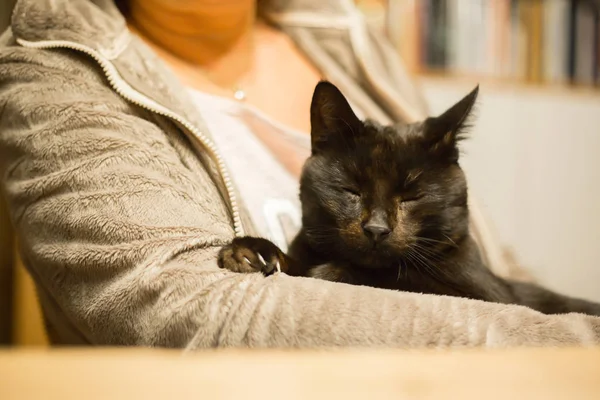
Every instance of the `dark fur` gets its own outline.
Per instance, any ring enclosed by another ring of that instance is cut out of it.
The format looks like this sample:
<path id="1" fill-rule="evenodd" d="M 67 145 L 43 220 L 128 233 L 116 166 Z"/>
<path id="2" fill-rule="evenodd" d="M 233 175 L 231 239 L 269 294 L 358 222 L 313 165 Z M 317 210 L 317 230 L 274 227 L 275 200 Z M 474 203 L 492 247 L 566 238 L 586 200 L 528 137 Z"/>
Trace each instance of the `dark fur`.
<path id="1" fill-rule="evenodd" d="M 271 274 L 278 259 L 284 272 L 296 276 L 306 276 L 353 284 L 408 291 L 457 296 L 496 302 L 522 304 L 546 313 L 581 312 L 600 316 L 600 305 L 563 296 L 534 285 L 507 281 L 496 276 L 483 264 L 477 247 L 468 232 L 467 180 L 458 163 L 459 151 L 457 144 L 463 138 L 478 92 L 477 88 L 439 117 L 429 118 L 420 123 L 383 126 L 371 121 L 362 122 L 355 115 L 344 97 L 334 85 L 323 81 L 316 87 L 311 108 L 311 123 L 312 155 L 306 162 L 302 173 L 300 196 L 302 204 L 303 226 L 286 255 L 270 242 L 263 239 L 251 238 L 236 239 L 222 250 L 218 265 L 240 272 L 261 270 L 266 274 Z M 266 265 L 249 255 L 259 251 L 266 261 Z"/>

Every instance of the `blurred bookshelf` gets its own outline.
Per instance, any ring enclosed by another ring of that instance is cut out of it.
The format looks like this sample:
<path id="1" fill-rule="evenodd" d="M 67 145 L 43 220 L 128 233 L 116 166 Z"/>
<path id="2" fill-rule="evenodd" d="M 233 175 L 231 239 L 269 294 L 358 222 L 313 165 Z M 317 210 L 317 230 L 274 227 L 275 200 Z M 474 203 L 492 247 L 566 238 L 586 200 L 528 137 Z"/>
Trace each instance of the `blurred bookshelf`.
<path id="1" fill-rule="evenodd" d="M 455 80 L 461 82 L 479 82 L 491 86 L 510 89 L 529 88 L 543 89 L 554 92 L 599 95 L 600 88 L 600 1 L 596 0 L 354 0 L 369 23 L 388 37 L 399 53 L 409 71 L 427 80 Z"/>

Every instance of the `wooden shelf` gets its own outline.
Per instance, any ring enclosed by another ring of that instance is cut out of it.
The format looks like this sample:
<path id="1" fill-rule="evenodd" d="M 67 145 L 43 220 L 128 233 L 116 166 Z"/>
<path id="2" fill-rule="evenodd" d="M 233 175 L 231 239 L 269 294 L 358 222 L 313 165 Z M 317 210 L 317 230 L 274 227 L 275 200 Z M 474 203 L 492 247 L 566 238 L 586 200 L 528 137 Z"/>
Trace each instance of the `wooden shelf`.
<path id="1" fill-rule="evenodd" d="M 419 80 L 425 80 L 433 83 L 446 84 L 450 83 L 468 86 L 474 86 L 478 84 L 485 85 L 486 87 L 509 92 L 520 91 L 534 92 L 552 95 L 569 96 L 579 96 L 600 98 L 600 86 L 583 85 L 564 83 L 542 83 L 530 82 L 518 79 L 510 78 L 469 75 L 435 71 L 419 71 L 413 74 Z"/>

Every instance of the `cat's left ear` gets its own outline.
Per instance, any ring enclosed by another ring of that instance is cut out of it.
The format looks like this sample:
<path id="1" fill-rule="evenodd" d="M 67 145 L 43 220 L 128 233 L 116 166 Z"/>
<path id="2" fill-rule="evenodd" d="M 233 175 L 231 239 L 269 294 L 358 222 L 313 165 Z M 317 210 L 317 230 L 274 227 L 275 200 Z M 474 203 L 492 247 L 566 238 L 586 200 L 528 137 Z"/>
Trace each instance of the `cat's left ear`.
<path id="1" fill-rule="evenodd" d="M 478 84 L 473 91 L 438 117 L 427 118 L 424 123 L 424 136 L 430 152 L 438 158 L 443 158 L 451 162 L 457 162 L 459 152 L 456 144 L 461 140 L 465 138 L 465 132 L 469 126 L 468 122 L 477 98 L 479 89 Z"/>
<path id="2" fill-rule="evenodd" d="M 313 154 L 317 152 L 337 147 L 343 144 L 347 145 L 349 137 L 358 133 L 361 126 L 361 122 L 354 112 L 345 97 L 338 88 L 331 83 L 326 81 L 322 81 L 317 84 L 312 99 L 310 114 L 311 122 L 311 138 Z"/>

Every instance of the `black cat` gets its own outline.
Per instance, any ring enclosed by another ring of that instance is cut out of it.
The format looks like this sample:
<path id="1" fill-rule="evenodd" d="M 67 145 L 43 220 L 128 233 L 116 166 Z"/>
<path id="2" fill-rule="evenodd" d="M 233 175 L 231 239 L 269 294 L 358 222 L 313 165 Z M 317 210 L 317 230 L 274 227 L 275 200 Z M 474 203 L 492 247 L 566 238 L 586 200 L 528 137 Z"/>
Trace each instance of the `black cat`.
<path id="1" fill-rule="evenodd" d="M 457 144 L 464 137 L 470 115 L 478 94 L 478 87 L 440 116 L 417 123 L 382 126 L 372 121 L 360 121 L 340 91 L 332 83 L 320 82 L 314 92 L 311 108 L 312 155 L 305 163 L 301 179 L 300 197 L 302 204 L 303 226 L 291 245 L 287 255 L 267 239 L 248 237 L 237 238 L 219 252 L 219 266 L 237 272 L 262 272 L 267 275 L 274 273 L 278 262 L 282 271 L 293 276 L 307 276 L 333 281 L 398 290 L 456 296 L 495 302 L 521 304 L 549 314 L 571 312 L 600 315 L 600 304 L 562 296 L 535 285 L 505 280 L 495 275 L 483 264 L 476 244 L 470 236 L 468 227 L 467 184 L 464 174 L 458 163 L 459 155 Z"/>

